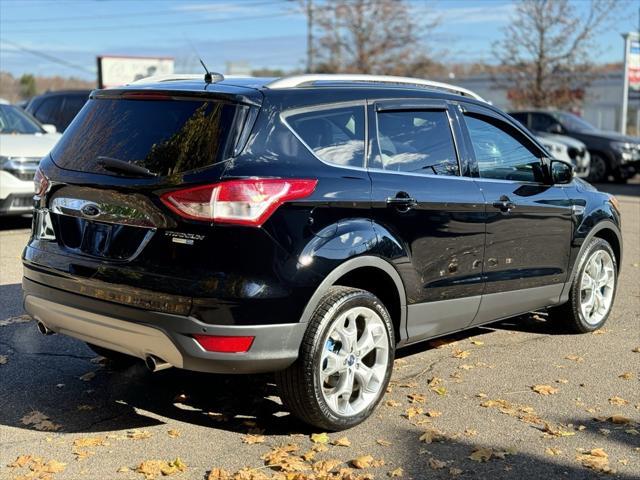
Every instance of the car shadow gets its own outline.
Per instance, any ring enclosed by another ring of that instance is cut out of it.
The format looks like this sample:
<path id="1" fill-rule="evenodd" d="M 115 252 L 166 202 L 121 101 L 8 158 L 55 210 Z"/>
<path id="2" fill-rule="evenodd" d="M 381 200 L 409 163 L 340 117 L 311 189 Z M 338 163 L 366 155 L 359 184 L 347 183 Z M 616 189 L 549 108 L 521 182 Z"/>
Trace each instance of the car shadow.
<path id="1" fill-rule="evenodd" d="M 31 227 L 32 219 L 31 215 L 25 215 L 21 216 L 12 216 L 0 217 L 0 231 L 16 230 L 21 229 L 30 229 Z"/>
<path id="2" fill-rule="evenodd" d="M 593 184 L 598 190 L 612 194 L 618 196 L 640 196 L 640 183 L 630 183 L 623 184 L 609 183 L 605 183 Z"/>

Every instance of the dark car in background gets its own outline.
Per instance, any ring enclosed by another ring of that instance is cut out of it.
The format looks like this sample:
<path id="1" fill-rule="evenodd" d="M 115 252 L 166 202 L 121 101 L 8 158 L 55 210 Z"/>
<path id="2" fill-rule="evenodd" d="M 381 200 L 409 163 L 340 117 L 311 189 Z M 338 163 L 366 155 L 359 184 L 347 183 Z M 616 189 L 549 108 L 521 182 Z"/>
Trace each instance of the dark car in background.
<path id="1" fill-rule="evenodd" d="M 55 91 L 49 92 L 33 97 L 24 108 L 43 124 L 51 124 L 55 125 L 58 132 L 63 132 L 87 101 L 91 92 L 90 90 L 66 90 L 64 91 Z"/>
<path id="2" fill-rule="evenodd" d="M 581 141 L 586 145 L 591 157 L 591 163 L 589 181 L 594 182 L 606 182 L 611 176 L 615 182 L 624 182 L 640 170 L 640 138 L 624 135 L 614 132 L 600 130 L 583 119 L 569 112 L 550 110 L 525 110 L 510 112 L 510 115 L 534 132 L 542 132 L 569 136 Z"/>
<path id="3" fill-rule="evenodd" d="M 153 371 L 172 366 L 197 371 L 225 373 L 275 372 L 283 402 L 296 416 L 321 429 L 339 430 L 356 425 L 371 414 L 386 392 L 397 348 L 545 307 L 552 307 L 555 320 L 574 332 L 594 332 L 606 322 L 613 302 L 622 250 L 617 199 L 574 177 L 571 164 L 550 158 L 543 146 L 514 120 L 469 90 L 420 79 L 347 75 L 303 75 L 279 79 L 221 78 L 213 82 L 201 78 L 147 79 L 121 88 L 96 91 L 36 173 L 36 209 L 32 235 L 24 251 L 24 304 L 43 334 L 58 332 L 83 340 L 107 358 L 138 357 Z"/>

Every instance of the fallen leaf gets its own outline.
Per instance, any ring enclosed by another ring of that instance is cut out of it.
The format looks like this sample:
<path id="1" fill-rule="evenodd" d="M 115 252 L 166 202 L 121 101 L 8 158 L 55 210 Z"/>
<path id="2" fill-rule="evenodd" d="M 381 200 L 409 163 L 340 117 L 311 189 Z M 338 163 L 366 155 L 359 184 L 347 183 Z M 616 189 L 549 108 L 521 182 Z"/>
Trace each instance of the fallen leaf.
<path id="1" fill-rule="evenodd" d="M 49 420 L 49 417 L 39 411 L 35 410 L 21 417 L 21 422 L 25 425 L 32 425 L 34 429 L 41 431 L 56 431 L 62 429 L 61 425 L 56 424 Z"/>
<path id="2" fill-rule="evenodd" d="M 374 458 L 370 455 L 364 455 L 354 459 L 350 462 L 352 466 L 358 469 L 363 469 L 370 468 L 373 462 L 374 462 Z"/>
<path id="3" fill-rule="evenodd" d="M 419 393 L 411 393 L 407 395 L 411 403 L 425 403 L 426 399 L 426 398 L 423 394 Z"/>
<path id="4" fill-rule="evenodd" d="M 388 400 L 385 402 L 386 406 L 393 407 L 397 407 L 401 405 L 401 403 L 397 401 L 393 400 Z"/>
<path id="5" fill-rule="evenodd" d="M 328 443 L 329 441 L 329 437 L 327 433 L 323 432 L 324 433 L 316 433 L 312 434 L 310 438 L 313 443 Z"/>
<path id="6" fill-rule="evenodd" d="M 0 327 L 7 326 L 12 324 L 21 323 L 25 323 L 31 321 L 32 319 L 33 318 L 28 315 L 18 315 L 20 316 L 15 316 L 2 320 L 0 320 Z"/>
<path id="7" fill-rule="evenodd" d="M 470 351 L 460 350 L 458 349 L 453 352 L 452 357 L 455 358 L 459 359 L 463 359 L 468 358 L 471 353 Z"/>
<path id="8" fill-rule="evenodd" d="M 115 471 L 118 473 L 123 473 L 130 472 L 131 470 L 130 468 L 126 466 L 121 466 L 123 467 L 117 468 L 119 469 Z"/>
<path id="9" fill-rule="evenodd" d="M 87 382 L 92 380 L 96 375 L 96 373 L 92 371 L 91 371 L 89 372 L 88 372 L 79 377 L 80 380 Z"/>
<path id="10" fill-rule="evenodd" d="M 549 385 L 535 385 L 531 387 L 533 391 L 541 395 L 552 395 L 558 393 L 559 389 L 551 386 Z"/>
<path id="11" fill-rule="evenodd" d="M 432 469 L 436 470 L 445 468 L 447 464 L 444 462 L 440 460 L 436 459 L 432 457 L 433 458 L 429 458 L 428 463 L 429 467 Z"/>
<path id="12" fill-rule="evenodd" d="M 312 467 L 313 471 L 317 473 L 325 475 L 327 474 L 343 463 L 341 460 L 333 459 L 323 460 L 314 463 Z"/>
<path id="13" fill-rule="evenodd" d="M 265 441 L 265 436 L 263 435 L 258 435 L 248 434 L 243 436 L 242 441 L 243 443 L 248 444 L 257 444 L 264 443 Z"/>
<path id="14" fill-rule="evenodd" d="M 547 422 L 544 423 L 543 431 L 545 434 L 556 437 L 561 437 L 574 436 L 575 432 L 568 430 L 563 429 L 559 426 L 555 426 Z"/>
<path id="15" fill-rule="evenodd" d="M 617 424 L 627 424 L 632 423 L 630 419 L 624 416 L 615 414 L 608 418 L 607 420 L 612 423 Z"/>
<path id="16" fill-rule="evenodd" d="M 8 361 L 8 357 L 5 355 L 0 355 L 0 365 L 6 364 Z"/>
<path id="17" fill-rule="evenodd" d="M 487 462 L 491 458 L 493 454 L 493 450 L 489 448 L 479 447 L 474 450 L 468 458 L 474 461 L 479 462 Z"/>
<path id="18" fill-rule="evenodd" d="M 449 474 L 454 477 L 457 476 L 461 475 L 463 472 L 463 470 L 458 468 L 452 467 L 449 470 Z"/>
<path id="19" fill-rule="evenodd" d="M 608 400 L 611 405 L 615 405 L 620 406 L 626 405 L 630 402 L 618 396 L 615 396 L 608 399 Z"/>
<path id="20" fill-rule="evenodd" d="M 183 471 L 188 467 L 178 458 L 169 462 L 161 460 L 148 460 L 144 461 L 136 468 L 136 472 L 144 475 L 146 479 L 152 480 L 159 475 L 166 476 Z"/>
<path id="21" fill-rule="evenodd" d="M 152 436 L 151 432 L 144 430 L 131 430 L 127 432 L 127 436 L 129 439 L 140 440 L 149 438 Z"/>
<path id="22" fill-rule="evenodd" d="M 626 380 L 629 380 L 633 378 L 634 376 L 633 372 L 625 372 L 621 374 L 620 373 L 619 378 Z"/>
<path id="23" fill-rule="evenodd" d="M 229 472 L 223 469 L 217 468 L 212 468 L 209 472 L 206 478 L 208 480 L 231 480 L 232 476 Z"/>
<path id="24" fill-rule="evenodd" d="M 475 340 L 471 342 L 473 344 L 477 346 L 481 346 L 484 345 L 484 342 L 482 341 Z"/>
<path id="25" fill-rule="evenodd" d="M 385 447 L 392 445 L 392 443 L 391 442 L 384 439 L 377 439 L 376 442 L 378 444 Z"/>
<path id="26" fill-rule="evenodd" d="M 444 386 L 440 386 L 438 387 L 433 387 L 432 390 L 433 391 L 437 394 L 441 396 L 442 396 L 446 395 L 447 391 L 447 390 Z"/>
<path id="27" fill-rule="evenodd" d="M 562 452 L 560 449 L 552 447 L 548 447 L 544 450 L 547 455 L 556 456 L 561 454 Z"/>
<path id="28" fill-rule="evenodd" d="M 334 446 L 350 447 L 351 445 L 351 443 L 347 437 L 342 437 L 338 439 L 331 442 Z"/>
<path id="29" fill-rule="evenodd" d="M 442 415 L 442 412 L 434 410 L 429 410 L 425 412 L 425 414 L 426 416 L 434 418 Z"/>
<path id="30" fill-rule="evenodd" d="M 97 446 L 101 446 L 105 445 L 105 439 L 101 437 L 84 437 L 82 438 L 74 439 L 73 446 L 79 448 L 84 448 Z"/>
<path id="31" fill-rule="evenodd" d="M 640 346 L 636 347 L 633 350 L 632 348 L 632 352 L 636 353 L 640 353 Z"/>
<path id="32" fill-rule="evenodd" d="M 167 433 L 171 438 L 176 438 L 181 436 L 181 434 L 178 430 L 172 429 L 170 430 L 168 430 Z"/>
<path id="33" fill-rule="evenodd" d="M 430 428 L 425 431 L 419 438 L 419 440 L 425 443 L 430 444 L 433 442 L 439 442 L 443 441 L 447 438 L 444 433 L 434 428 Z"/>
<path id="34" fill-rule="evenodd" d="M 406 411 L 404 415 L 406 418 L 410 419 L 414 417 L 423 413 L 423 409 L 419 407 L 411 407 L 406 410 Z"/>
<path id="35" fill-rule="evenodd" d="M 611 472 L 611 469 L 609 465 L 608 454 L 601 448 L 595 448 L 586 453 L 579 454 L 576 458 L 581 462 L 583 466 L 597 471 L 606 472 L 604 473 Z"/>
<path id="36" fill-rule="evenodd" d="M 404 471 L 403 470 L 401 467 L 399 467 L 395 469 L 389 472 L 388 471 L 388 476 L 391 477 L 399 477 L 403 476 Z"/>
<path id="37" fill-rule="evenodd" d="M 583 362 L 584 360 L 584 358 L 578 355 L 574 354 L 570 354 L 564 357 L 565 359 L 577 362 Z"/>
<path id="38" fill-rule="evenodd" d="M 10 468 L 20 468 L 24 466 L 28 463 L 30 462 L 33 457 L 30 455 L 21 455 L 17 457 L 15 461 L 7 465 Z"/>

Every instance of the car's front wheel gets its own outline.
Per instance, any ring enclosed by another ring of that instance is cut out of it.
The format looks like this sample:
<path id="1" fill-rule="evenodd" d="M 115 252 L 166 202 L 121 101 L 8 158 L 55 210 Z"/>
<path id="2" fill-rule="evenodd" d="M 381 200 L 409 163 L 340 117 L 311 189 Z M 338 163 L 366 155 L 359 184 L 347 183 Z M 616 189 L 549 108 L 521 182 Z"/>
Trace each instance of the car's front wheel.
<path id="1" fill-rule="evenodd" d="M 591 156 L 590 167 L 590 171 L 588 179 L 590 183 L 600 183 L 608 181 L 609 167 L 606 160 L 603 156 L 599 154 L 593 153 Z"/>
<path id="2" fill-rule="evenodd" d="M 552 311 L 556 319 L 561 322 L 570 330 L 577 333 L 592 332 L 602 327 L 606 322 L 612 307 L 617 285 L 617 265 L 615 255 L 609 243 L 601 238 L 593 238 L 579 260 L 578 271 L 572 283 L 568 302 Z"/>
<path id="3" fill-rule="evenodd" d="M 283 402 L 297 417 L 314 426 L 326 430 L 341 430 L 355 426 L 369 417 L 385 393 L 391 373 L 395 349 L 393 324 L 385 307 L 378 298 L 366 291 L 353 288 L 331 287 L 322 299 L 310 321 L 303 340 L 298 360 L 287 369 L 275 375 Z"/>

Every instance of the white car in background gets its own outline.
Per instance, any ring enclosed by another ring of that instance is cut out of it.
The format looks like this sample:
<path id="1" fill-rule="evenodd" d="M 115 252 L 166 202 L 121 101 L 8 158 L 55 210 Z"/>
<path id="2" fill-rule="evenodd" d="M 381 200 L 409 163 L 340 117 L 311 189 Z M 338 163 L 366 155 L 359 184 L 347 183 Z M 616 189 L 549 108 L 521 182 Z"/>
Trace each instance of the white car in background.
<path id="1" fill-rule="evenodd" d="M 35 119 L 18 107 L 0 102 L 0 216 L 26 214 L 31 212 L 33 205 L 34 186 L 33 178 L 41 158 L 48 154 L 61 136 L 52 125 L 42 125 Z"/>
<path id="2" fill-rule="evenodd" d="M 554 158 L 568 162 L 573 165 L 576 176 L 582 178 L 587 178 L 590 171 L 590 155 L 585 144 L 580 141 L 570 137 L 562 135 L 536 132 L 536 138 L 544 145 Z"/>

